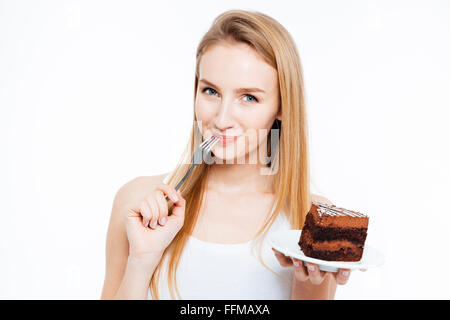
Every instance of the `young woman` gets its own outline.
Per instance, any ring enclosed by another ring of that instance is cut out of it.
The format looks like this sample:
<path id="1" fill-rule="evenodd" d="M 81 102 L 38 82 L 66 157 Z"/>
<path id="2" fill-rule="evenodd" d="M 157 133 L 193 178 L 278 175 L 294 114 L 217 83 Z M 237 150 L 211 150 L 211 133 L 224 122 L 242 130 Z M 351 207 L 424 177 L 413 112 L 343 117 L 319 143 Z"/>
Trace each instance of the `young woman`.
<path id="1" fill-rule="evenodd" d="M 292 229 L 301 229 L 312 200 L 329 203 L 328 199 L 310 194 L 307 137 L 307 127 L 301 66 L 295 43 L 289 34 L 277 21 L 261 13 L 238 10 L 230 10 L 218 16 L 198 46 L 195 80 L 193 125 L 190 139 L 183 158 L 172 173 L 156 176 L 135 178 L 120 188 L 115 197 L 107 236 L 106 259 L 106 273 L 102 295 L 103 299 L 334 299 L 337 284 L 345 284 L 349 277 L 349 269 L 331 273 L 320 271 L 316 265 L 295 260 L 271 249 L 266 240 L 270 232 Z M 177 192 L 174 187 L 189 169 L 191 156 L 199 143 L 212 135 L 222 136 L 222 140 L 211 149 L 215 162 L 198 164 Z M 268 150 L 270 157 L 268 164 L 261 160 L 259 150 Z M 174 203 L 169 205 L 166 196 Z"/>

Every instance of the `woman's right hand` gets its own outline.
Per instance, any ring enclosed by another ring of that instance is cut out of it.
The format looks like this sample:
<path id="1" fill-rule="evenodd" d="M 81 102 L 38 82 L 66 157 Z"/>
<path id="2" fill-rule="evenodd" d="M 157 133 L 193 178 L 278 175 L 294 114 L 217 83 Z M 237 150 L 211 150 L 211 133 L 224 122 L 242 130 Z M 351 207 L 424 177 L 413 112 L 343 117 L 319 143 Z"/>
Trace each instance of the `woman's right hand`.
<path id="1" fill-rule="evenodd" d="M 126 209 L 124 215 L 126 226 L 126 230 L 129 243 L 129 256 L 135 258 L 142 260 L 149 259 L 156 256 L 161 256 L 164 251 L 172 241 L 184 223 L 185 208 L 186 202 L 182 197 L 181 193 L 171 186 L 164 184 L 159 184 L 155 189 L 143 199 L 135 203 L 130 204 Z M 166 194 L 174 203 L 172 210 L 172 214 L 168 217 L 168 204 L 165 198 Z"/>

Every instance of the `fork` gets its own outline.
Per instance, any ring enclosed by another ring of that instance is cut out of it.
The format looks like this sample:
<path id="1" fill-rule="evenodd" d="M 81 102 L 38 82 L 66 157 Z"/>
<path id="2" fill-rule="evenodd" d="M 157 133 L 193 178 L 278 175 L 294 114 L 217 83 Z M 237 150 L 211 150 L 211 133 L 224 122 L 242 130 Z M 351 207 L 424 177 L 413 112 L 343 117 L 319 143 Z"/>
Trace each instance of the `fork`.
<path id="1" fill-rule="evenodd" d="M 209 155 L 209 153 L 215 145 L 220 139 L 222 139 L 214 135 L 213 135 L 208 139 L 206 140 L 200 145 L 195 149 L 192 159 L 192 163 L 189 169 L 180 182 L 176 185 L 175 189 L 178 191 L 180 187 L 190 174 L 195 166 L 198 164 L 202 163 L 203 159 L 205 159 L 205 157 Z M 170 200 L 167 195 L 166 197 L 165 195 L 166 200 Z"/>

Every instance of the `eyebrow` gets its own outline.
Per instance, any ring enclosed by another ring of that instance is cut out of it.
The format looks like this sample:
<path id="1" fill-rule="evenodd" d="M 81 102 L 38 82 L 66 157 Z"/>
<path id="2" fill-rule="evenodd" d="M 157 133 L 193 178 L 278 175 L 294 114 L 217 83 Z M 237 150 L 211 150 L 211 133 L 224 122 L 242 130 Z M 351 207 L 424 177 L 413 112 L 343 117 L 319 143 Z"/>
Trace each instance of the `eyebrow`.
<path id="1" fill-rule="evenodd" d="M 265 91 L 259 88 L 239 88 L 234 91 L 238 93 L 241 92 L 259 92 L 266 93 Z M 205 79 L 200 79 L 199 81 L 211 86 L 218 88 L 218 86 L 217 86 L 211 82 Z"/>

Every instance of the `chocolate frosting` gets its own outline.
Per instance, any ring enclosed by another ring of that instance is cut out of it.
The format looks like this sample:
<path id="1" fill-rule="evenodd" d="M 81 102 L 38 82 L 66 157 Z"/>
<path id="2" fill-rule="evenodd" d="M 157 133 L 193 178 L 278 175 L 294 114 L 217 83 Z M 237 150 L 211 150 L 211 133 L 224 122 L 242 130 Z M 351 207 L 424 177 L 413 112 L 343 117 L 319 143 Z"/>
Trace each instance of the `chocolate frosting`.
<path id="1" fill-rule="evenodd" d="M 324 227 L 330 227 L 353 228 L 368 228 L 368 223 L 369 217 L 366 215 L 359 212 L 354 211 L 322 203 L 312 202 L 310 213 L 313 215 L 315 224 Z"/>

